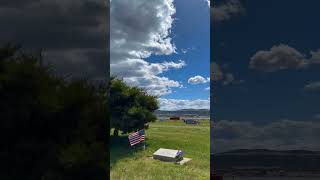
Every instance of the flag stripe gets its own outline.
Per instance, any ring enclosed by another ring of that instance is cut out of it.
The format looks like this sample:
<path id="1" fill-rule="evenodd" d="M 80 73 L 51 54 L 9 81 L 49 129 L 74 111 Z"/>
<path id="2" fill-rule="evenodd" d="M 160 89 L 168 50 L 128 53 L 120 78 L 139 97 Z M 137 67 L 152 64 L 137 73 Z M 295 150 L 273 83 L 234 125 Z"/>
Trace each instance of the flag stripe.
<path id="1" fill-rule="evenodd" d="M 144 129 L 141 130 L 130 134 L 129 134 L 128 138 L 131 146 L 135 145 L 145 140 L 145 138 Z"/>

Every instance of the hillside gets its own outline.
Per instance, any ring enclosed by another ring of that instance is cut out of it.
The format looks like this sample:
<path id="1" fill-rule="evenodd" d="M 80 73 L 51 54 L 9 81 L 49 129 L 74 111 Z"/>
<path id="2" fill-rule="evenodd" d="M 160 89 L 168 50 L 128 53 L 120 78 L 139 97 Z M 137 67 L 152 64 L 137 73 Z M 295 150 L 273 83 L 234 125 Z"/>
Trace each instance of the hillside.
<path id="1" fill-rule="evenodd" d="M 208 116 L 206 117 L 210 116 L 210 110 L 208 109 L 183 109 L 179 110 L 171 111 L 159 110 L 155 111 L 155 114 L 158 116 L 174 116 L 172 115 L 181 116 Z"/>
<path id="2" fill-rule="evenodd" d="M 249 167 L 254 168 L 252 167 L 260 168 L 258 167 L 270 168 L 274 168 L 286 170 L 291 170 L 320 171 L 320 165 L 319 167 L 320 157 L 320 151 L 295 150 L 279 150 L 257 149 L 251 149 L 253 150 L 245 149 L 239 149 L 237 150 L 230 151 L 222 153 L 211 154 L 211 158 L 215 168 L 218 169 L 244 168 Z"/>

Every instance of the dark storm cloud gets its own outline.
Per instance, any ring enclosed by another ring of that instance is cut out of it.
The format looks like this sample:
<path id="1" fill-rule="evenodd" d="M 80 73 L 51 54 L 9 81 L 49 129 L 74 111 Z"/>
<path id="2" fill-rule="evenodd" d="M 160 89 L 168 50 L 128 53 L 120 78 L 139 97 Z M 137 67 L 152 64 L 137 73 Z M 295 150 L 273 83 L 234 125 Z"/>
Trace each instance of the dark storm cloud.
<path id="1" fill-rule="evenodd" d="M 75 76 L 91 76 L 97 78 L 106 72 L 106 61 L 108 33 L 108 20 L 108 1 L 88 0 L 81 1 L 75 0 L 58 0 L 54 1 L 46 0 L 10 0 L 0 2 L 0 43 L 3 44 L 8 42 L 15 43 L 20 43 L 26 48 L 36 49 L 43 48 L 46 54 L 45 59 L 54 65 L 58 72 L 65 74 L 72 74 Z"/>

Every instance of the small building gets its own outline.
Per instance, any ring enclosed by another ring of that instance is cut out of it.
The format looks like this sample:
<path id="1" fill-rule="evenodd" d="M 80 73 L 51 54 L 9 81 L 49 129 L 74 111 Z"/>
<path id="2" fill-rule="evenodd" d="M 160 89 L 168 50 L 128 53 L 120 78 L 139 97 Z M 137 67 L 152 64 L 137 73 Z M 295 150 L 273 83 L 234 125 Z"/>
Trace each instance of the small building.
<path id="1" fill-rule="evenodd" d="M 180 117 L 178 116 L 172 116 L 171 115 L 170 120 L 180 120 Z"/>

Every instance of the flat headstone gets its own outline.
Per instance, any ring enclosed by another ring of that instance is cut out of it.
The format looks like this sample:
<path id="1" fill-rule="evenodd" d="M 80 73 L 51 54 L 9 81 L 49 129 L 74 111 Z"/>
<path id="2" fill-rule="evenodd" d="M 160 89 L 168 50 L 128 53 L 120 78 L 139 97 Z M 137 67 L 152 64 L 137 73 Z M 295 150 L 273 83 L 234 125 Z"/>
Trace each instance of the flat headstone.
<path id="1" fill-rule="evenodd" d="M 175 162 L 176 162 L 182 159 L 182 156 L 177 156 L 178 152 L 178 150 L 176 150 L 160 148 L 161 149 L 159 149 L 154 153 L 153 154 L 153 159 L 157 159 L 162 161 Z"/>
<path id="2" fill-rule="evenodd" d="M 192 160 L 191 158 L 185 158 L 185 157 L 181 160 L 176 162 L 176 164 L 182 165 Z"/>

